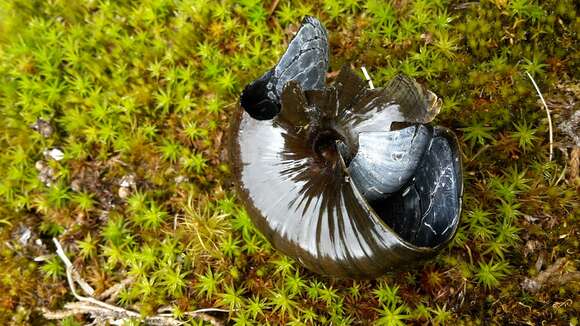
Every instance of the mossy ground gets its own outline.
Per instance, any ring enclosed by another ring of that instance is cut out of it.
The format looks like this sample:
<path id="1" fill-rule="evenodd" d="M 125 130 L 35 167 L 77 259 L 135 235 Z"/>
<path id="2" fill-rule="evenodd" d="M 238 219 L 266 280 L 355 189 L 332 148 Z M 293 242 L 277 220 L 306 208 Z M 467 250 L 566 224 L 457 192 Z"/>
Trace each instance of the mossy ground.
<path id="1" fill-rule="evenodd" d="M 58 237 L 81 274 L 99 293 L 128 278 L 135 280 L 120 293 L 115 303 L 151 316 L 161 307 L 170 306 L 177 317 L 184 311 L 207 307 L 230 308 L 229 322 L 239 324 L 400 324 L 411 323 L 540 324 L 576 324 L 580 308 L 577 282 L 564 280 L 580 263 L 578 233 L 578 182 L 571 173 L 574 163 L 567 155 L 572 145 L 556 126 L 577 109 L 580 65 L 578 35 L 580 20 L 577 1 L 496 0 L 464 3 L 457 1 L 433 0 L 384 2 L 376 0 L 279 1 L 276 7 L 256 0 L 224 1 L 177 0 L 116 1 L 6 0 L 0 6 L 0 260 L 0 324 L 47 324 L 38 308 L 57 310 L 73 299 L 50 237 Z M 227 128 L 243 86 L 274 65 L 304 15 L 318 16 L 330 31 L 332 72 L 347 62 L 366 66 L 378 87 L 400 71 L 416 78 L 443 98 L 443 109 L 437 122 L 457 132 L 464 152 L 465 198 L 461 225 L 455 240 L 440 256 L 417 270 L 390 274 L 373 281 L 336 280 L 315 275 L 275 252 L 255 230 L 228 183 L 228 166 L 222 151 Z M 555 157 L 550 163 L 547 116 L 525 71 L 534 77 L 551 107 L 555 125 Z M 534 278 L 561 257 L 567 263 L 536 293 L 522 286 L 525 278 Z M 56 147 L 65 157 L 57 162 L 44 153 Z M 83 315 L 61 321 L 64 325 L 84 324 Z"/>

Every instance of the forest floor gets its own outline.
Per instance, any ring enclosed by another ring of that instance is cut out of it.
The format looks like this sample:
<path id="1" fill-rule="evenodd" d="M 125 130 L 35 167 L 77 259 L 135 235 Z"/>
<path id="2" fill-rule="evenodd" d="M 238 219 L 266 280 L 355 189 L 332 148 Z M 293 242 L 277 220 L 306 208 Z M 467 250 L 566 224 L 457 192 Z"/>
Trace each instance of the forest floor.
<path id="1" fill-rule="evenodd" d="M 7 0 L 0 5 L 0 325 L 76 325 L 123 318 L 128 324 L 177 322 L 244 325 L 361 324 L 550 324 L 577 325 L 580 313 L 579 256 L 580 65 L 578 1 L 491 0 L 472 2 L 437 0 L 408 0 L 240 1 L 164 0 L 125 1 Z M 465 194 L 460 227 L 454 240 L 439 256 L 414 270 L 391 273 L 372 281 L 341 280 L 315 275 L 274 250 L 257 231 L 234 193 L 224 149 L 229 122 L 237 109 L 241 89 L 275 64 L 305 15 L 317 16 L 329 30 L 332 73 L 346 63 L 367 68 L 376 86 L 384 85 L 399 72 L 410 75 L 442 98 L 443 107 L 435 122 L 453 130 L 459 137 L 463 157 Z M 553 128 L 551 133 L 546 110 L 531 80 L 535 80 L 549 110 Z M 66 273 L 74 283 L 87 282 L 74 297 Z M 73 269 L 66 269 L 64 256 L 71 260 Z"/>

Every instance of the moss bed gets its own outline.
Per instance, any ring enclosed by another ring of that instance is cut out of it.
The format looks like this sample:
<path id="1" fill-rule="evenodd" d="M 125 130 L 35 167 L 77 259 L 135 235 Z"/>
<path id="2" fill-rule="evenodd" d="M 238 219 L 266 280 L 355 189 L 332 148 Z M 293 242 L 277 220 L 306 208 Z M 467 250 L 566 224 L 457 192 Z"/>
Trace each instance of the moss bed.
<path id="1" fill-rule="evenodd" d="M 578 1 L 491 0 L 478 2 L 424 0 L 228 1 L 176 0 L 112 1 L 5 0 L 0 5 L 0 325 L 80 325 L 92 322 L 88 314 L 65 315 L 65 304 L 76 301 L 68 285 L 64 266 L 51 239 L 57 238 L 80 275 L 96 290 L 96 297 L 117 284 L 128 284 L 115 293 L 110 303 L 151 317 L 163 310 L 189 324 L 220 323 L 240 325 L 461 324 L 577 324 L 580 311 L 579 280 L 579 227 L 578 126 L 571 123 L 580 102 L 580 66 Z M 464 156 L 465 194 L 462 219 L 456 238 L 437 258 L 415 270 L 390 274 L 373 281 L 338 280 L 315 275 L 277 252 L 257 233 L 233 192 L 224 147 L 229 119 L 238 107 L 238 97 L 244 85 L 274 65 L 305 14 L 320 18 L 330 33 L 332 74 L 345 63 L 366 67 L 378 87 L 401 71 L 413 77 L 443 98 L 443 108 L 436 122 L 457 132 Z M 536 81 L 552 114 L 554 155 L 550 161 L 548 117 L 528 74 Z M 211 312 L 189 317 L 185 312 L 202 308 L 219 308 L 230 312 Z M 62 318 L 50 320 L 44 318 L 60 311 Z M 145 323 L 136 317 L 126 324 Z"/>

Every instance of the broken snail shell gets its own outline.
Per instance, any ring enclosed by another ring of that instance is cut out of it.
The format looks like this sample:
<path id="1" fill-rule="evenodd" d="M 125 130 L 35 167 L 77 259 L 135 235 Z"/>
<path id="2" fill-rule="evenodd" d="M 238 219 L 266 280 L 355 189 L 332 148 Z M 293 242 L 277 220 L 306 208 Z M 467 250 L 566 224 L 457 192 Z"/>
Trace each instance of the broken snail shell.
<path id="1" fill-rule="evenodd" d="M 317 19 L 307 17 L 276 67 L 246 87 L 241 97 L 242 110 L 238 112 L 232 125 L 230 155 L 238 193 L 256 226 L 276 249 L 294 258 L 311 271 L 326 275 L 355 278 L 375 278 L 389 271 L 401 269 L 433 256 L 453 238 L 459 222 L 462 192 L 462 173 L 457 138 L 448 129 L 428 125 L 440 108 L 436 97 L 408 77 L 398 76 L 383 88 L 369 89 L 364 81 L 347 67 L 343 68 L 332 85 L 325 86 L 329 50 L 326 31 Z"/>

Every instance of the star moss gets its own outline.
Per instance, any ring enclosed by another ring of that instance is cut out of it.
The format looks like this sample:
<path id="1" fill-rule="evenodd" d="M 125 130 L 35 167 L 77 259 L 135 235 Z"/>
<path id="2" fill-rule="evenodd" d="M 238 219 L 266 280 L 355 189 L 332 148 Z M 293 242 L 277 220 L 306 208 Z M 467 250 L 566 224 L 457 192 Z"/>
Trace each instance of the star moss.
<path id="1" fill-rule="evenodd" d="M 566 272 L 575 269 L 579 244 L 574 232 L 578 219 L 577 183 L 569 175 L 571 160 L 559 150 L 550 163 L 546 115 L 525 72 L 532 74 L 550 105 L 556 122 L 570 115 L 565 104 L 578 88 L 578 8 L 573 0 L 456 2 L 443 0 L 391 1 L 362 0 L 282 1 L 275 8 L 256 0 L 224 0 L 215 5 L 199 0 L 147 0 L 136 3 L 117 1 L 51 1 L 5 0 L 0 5 L 0 180 L 0 324 L 47 324 L 37 308 L 60 309 L 73 298 L 49 237 L 58 237 L 81 274 L 99 293 L 128 278 L 135 280 L 120 292 L 114 303 L 151 316 L 168 305 L 178 318 L 186 311 L 209 307 L 232 309 L 225 317 L 238 324 L 349 324 L 353 322 L 395 324 L 430 321 L 443 324 L 468 323 L 477 320 L 493 324 L 536 323 L 546 320 L 554 324 L 576 323 L 578 283 L 550 283 L 533 294 L 521 286 L 525 278 L 533 278 L 559 258 L 567 258 Z M 337 71 L 345 62 L 367 67 L 377 87 L 401 71 L 416 78 L 444 100 L 437 123 L 453 129 L 459 134 L 465 163 L 465 200 L 462 221 L 455 241 L 437 259 L 415 270 L 388 275 L 377 281 L 334 280 L 311 274 L 287 257 L 279 256 L 253 227 L 228 184 L 229 170 L 221 152 L 228 123 L 243 86 L 274 65 L 304 15 L 317 16 L 332 33 L 330 71 Z M 86 315 L 62 320 L 63 326 L 89 322 Z M 44 154 L 56 147 L 65 154 L 59 161 Z M 556 136 L 560 149 L 572 146 Z M 51 129 L 31 128 L 42 124 L 39 119 L 48 123 Z"/>

